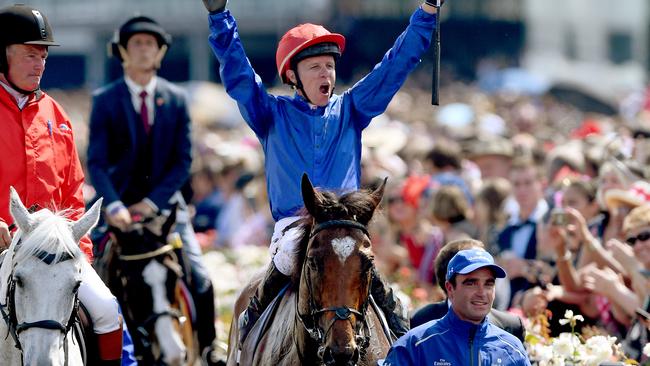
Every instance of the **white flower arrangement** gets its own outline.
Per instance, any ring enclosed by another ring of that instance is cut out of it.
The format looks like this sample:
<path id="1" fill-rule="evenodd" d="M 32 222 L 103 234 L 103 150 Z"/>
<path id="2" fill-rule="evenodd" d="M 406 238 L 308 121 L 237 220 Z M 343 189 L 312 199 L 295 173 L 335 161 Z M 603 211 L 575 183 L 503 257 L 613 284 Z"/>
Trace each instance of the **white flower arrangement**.
<path id="1" fill-rule="evenodd" d="M 618 361 L 622 364 L 638 364 L 635 360 L 630 360 L 621 352 L 621 348 L 615 337 L 603 335 L 595 335 L 585 339 L 575 332 L 575 327 L 578 322 L 583 322 L 584 318 L 580 315 L 574 315 L 572 311 L 568 310 L 564 313 L 564 318 L 559 320 L 560 325 L 570 324 L 572 332 L 565 332 L 554 338 L 548 336 L 548 320 L 544 315 L 542 319 L 530 319 L 526 341 L 526 346 L 533 364 L 540 366 L 597 366 L 604 362 Z M 644 354 L 650 355 L 650 343 L 644 347 Z"/>

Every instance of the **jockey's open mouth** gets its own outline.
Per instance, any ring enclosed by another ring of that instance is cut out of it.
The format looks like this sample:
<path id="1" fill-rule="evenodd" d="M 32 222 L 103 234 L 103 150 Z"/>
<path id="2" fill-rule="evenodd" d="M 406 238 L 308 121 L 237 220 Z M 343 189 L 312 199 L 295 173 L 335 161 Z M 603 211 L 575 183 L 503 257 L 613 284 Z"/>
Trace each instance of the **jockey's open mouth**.
<path id="1" fill-rule="evenodd" d="M 320 85 L 319 90 L 323 95 L 328 95 L 329 97 L 330 91 L 330 83 L 328 82 Z"/>

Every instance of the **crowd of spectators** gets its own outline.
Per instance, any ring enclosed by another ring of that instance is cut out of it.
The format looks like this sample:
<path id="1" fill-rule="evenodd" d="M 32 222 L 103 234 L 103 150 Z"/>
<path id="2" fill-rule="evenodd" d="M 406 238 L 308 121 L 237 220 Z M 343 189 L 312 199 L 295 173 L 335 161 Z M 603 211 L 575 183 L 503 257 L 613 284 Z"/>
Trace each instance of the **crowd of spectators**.
<path id="1" fill-rule="evenodd" d="M 369 187 L 388 176 L 388 185 L 380 212 L 375 217 L 371 229 L 377 267 L 407 293 L 411 309 L 445 298 L 436 278 L 433 264 L 439 251 L 451 240 L 465 238 L 479 239 L 507 272 L 508 278 L 498 281 L 495 307 L 531 319 L 542 315 L 548 318 L 551 337 L 569 329 L 558 322 L 567 309 L 585 316 L 578 328 L 619 337 L 630 357 L 640 359 L 649 334 L 639 310 L 647 309 L 650 290 L 650 186 L 648 173 L 650 130 L 650 114 L 641 103 L 632 116 L 594 114 L 551 97 L 500 93 L 486 94 L 475 86 L 458 83 L 443 88 L 440 108 L 429 105 L 430 91 L 406 87 L 396 95 L 385 114 L 375 119 L 363 135 L 362 184 Z M 195 228 L 205 251 L 248 245 L 267 245 L 273 228 L 266 194 L 260 145 L 244 125 L 222 107 L 213 115 L 196 102 L 194 106 L 194 158 L 191 182 Z M 214 106 L 222 103 L 236 109 L 223 93 L 213 93 L 224 98 L 210 101 Z M 84 127 L 74 126 L 80 137 Z M 191 99 L 201 100 L 195 92 Z"/>

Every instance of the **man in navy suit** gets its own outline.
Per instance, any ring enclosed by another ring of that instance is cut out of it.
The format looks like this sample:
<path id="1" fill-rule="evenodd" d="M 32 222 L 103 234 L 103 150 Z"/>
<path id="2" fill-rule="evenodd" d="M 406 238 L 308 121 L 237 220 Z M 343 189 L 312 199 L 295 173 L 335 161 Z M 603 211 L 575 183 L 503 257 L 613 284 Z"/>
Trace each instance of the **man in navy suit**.
<path id="1" fill-rule="evenodd" d="M 510 173 L 510 180 L 512 184 L 514 197 L 518 204 L 519 210 L 517 214 L 509 219 L 508 225 L 498 234 L 497 242 L 499 249 L 499 262 L 506 270 L 510 278 L 510 294 L 509 305 L 526 290 L 537 280 L 532 278 L 534 273 L 531 261 L 537 258 L 537 224 L 550 208 L 544 197 L 544 177 L 540 169 L 531 158 L 521 158 L 513 161 Z"/>
<path id="2" fill-rule="evenodd" d="M 214 321 L 214 299 L 212 285 L 201 259 L 201 251 L 190 222 L 185 201 L 179 191 L 188 179 L 191 160 L 190 120 L 184 92 L 166 80 L 156 75 L 171 39 L 170 35 L 157 23 L 148 17 L 138 16 L 128 20 L 118 30 L 111 45 L 112 54 L 122 62 L 125 76 L 94 93 L 90 124 L 90 134 L 88 152 L 88 170 L 98 197 L 104 197 L 104 218 L 106 224 L 126 231 L 135 217 L 148 217 L 177 204 L 177 221 L 176 230 L 181 236 L 185 253 L 189 260 L 192 279 L 190 288 L 196 304 L 199 341 L 202 350 L 209 352 L 215 336 Z M 94 237 L 102 236 L 101 227 Z"/>

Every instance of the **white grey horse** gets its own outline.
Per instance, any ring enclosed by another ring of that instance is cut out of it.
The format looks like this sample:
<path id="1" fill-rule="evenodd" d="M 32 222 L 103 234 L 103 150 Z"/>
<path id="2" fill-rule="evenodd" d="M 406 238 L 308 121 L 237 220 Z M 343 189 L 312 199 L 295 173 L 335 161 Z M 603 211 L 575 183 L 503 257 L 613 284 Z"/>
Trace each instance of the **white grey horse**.
<path id="1" fill-rule="evenodd" d="M 0 365 L 83 365 L 82 358 L 78 343 L 74 338 L 70 328 L 78 303 L 77 291 L 81 283 L 81 263 L 86 260 L 78 245 L 81 238 L 96 224 L 100 214 L 101 200 L 77 221 L 69 221 L 62 213 L 56 214 L 46 208 L 31 214 L 24 206 L 15 190 L 11 187 L 10 210 L 18 230 L 4 256 L 0 270 L 0 308 L 3 318 L 0 322 Z"/>

